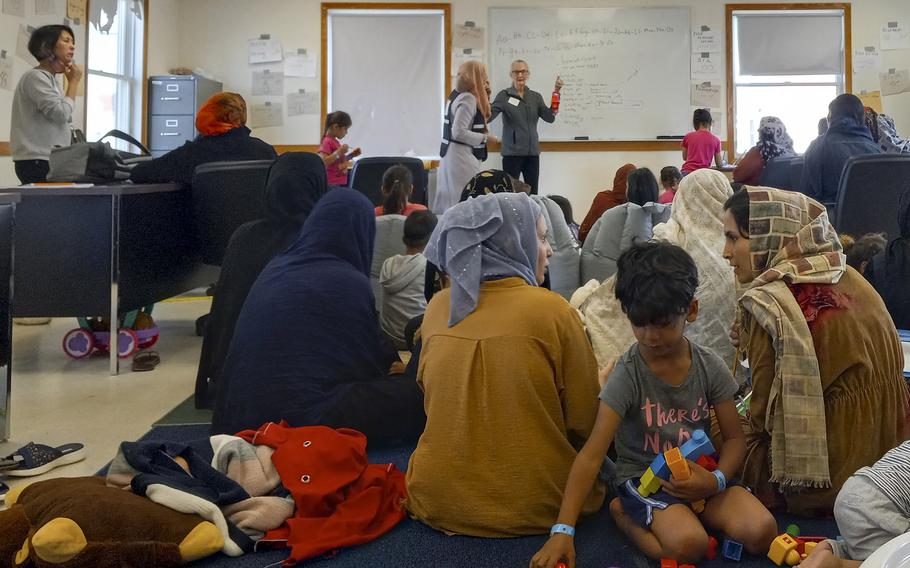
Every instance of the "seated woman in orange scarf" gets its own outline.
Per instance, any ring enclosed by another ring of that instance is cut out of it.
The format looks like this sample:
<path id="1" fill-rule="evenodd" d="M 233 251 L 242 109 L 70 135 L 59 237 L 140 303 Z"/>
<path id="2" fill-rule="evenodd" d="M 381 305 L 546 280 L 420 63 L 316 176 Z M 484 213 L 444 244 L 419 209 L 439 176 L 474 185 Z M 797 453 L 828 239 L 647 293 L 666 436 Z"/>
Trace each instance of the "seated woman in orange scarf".
<path id="1" fill-rule="evenodd" d="M 246 127 L 247 111 L 245 100 L 237 93 L 221 92 L 210 97 L 198 110 L 195 123 L 198 137 L 158 158 L 137 164 L 131 172 L 131 180 L 135 183 L 159 183 L 168 182 L 191 183 L 195 168 L 200 164 L 218 161 L 271 160 L 278 156 L 273 147 L 260 139 L 252 137 L 250 129 Z"/>

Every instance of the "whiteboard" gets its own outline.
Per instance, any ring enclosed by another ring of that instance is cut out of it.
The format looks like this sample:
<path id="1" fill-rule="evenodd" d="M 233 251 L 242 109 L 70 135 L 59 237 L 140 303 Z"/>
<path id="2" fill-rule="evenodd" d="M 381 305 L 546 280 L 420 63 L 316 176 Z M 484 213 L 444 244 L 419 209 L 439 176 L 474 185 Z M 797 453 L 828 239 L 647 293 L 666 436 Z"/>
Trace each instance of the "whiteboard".
<path id="1" fill-rule="evenodd" d="M 9 141 L 12 102 L 14 91 L 22 74 L 37 65 L 37 61 L 25 52 L 18 50 L 20 26 L 31 26 L 35 28 L 50 24 L 67 24 L 73 28 L 76 42 L 74 62 L 85 70 L 82 86 L 87 78 L 86 64 L 86 51 L 87 32 L 84 20 L 78 25 L 66 18 L 67 0 L 44 0 L 40 2 L 33 0 L 16 0 L 6 4 L 21 7 L 24 17 L 3 13 L 0 17 L 0 57 L 3 51 L 10 64 L 11 74 L 10 80 L 6 83 L 7 89 L 0 88 L 0 140 Z M 84 130 L 85 125 L 83 96 L 77 96 L 73 121 L 73 126 Z M 63 93 L 63 82 L 62 75 L 56 75 L 58 83 Z M 46 13 L 39 13 L 39 8 Z"/>
<path id="2" fill-rule="evenodd" d="M 531 71 L 528 87 L 541 93 L 547 102 L 557 74 L 564 80 L 558 117 L 553 125 L 539 121 L 538 130 L 541 140 L 560 141 L 581 139 L 596 140 L 654 140 L 660 136 L 680 136 L 691 130 L 690 81 L 690 40 L 689 7 L 676 8 L 490 8 L 490 79 L 494 95 L 511 84 L 509 73 L 511 61 L 525 59 Z"/>

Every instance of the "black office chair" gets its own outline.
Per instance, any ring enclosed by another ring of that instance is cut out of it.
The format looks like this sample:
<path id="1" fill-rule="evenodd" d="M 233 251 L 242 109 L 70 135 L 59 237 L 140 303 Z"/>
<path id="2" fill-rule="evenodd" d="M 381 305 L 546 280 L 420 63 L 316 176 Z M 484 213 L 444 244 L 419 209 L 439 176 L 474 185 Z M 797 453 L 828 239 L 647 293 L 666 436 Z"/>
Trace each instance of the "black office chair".
<path id="1" fill-rule="evenodd" d="M 792 156 L 773 158 L 766 163 L 760 179 L 760 185 L 762 186 L 788 190 L 794 190 L 798 189 L 798 180 L 795 186 L 793 182 L 792 163 L 796 160 L 802 161 L 802 157 Z M 801 176 L 802 167 L 800 163 L 799 171 Z"/>
<path id="2" fill-rule="evenodd" d="M 367 157 L 356 161 L 350 175 L 349 186 L 359 191 L 371 200 L 375 207 L 382 204 L 381 183 L 383 174 L 389 167 L 400 164 L 405 166 L 412 172 L 414 189 L 409 202 L 427 205 L 427 174 L 422 160 L 410 157 Z"/>
<path id="3" fill-rule="evenodd" d="M 251 161 L 214 162 L 203 164 L 196 168 L 192 183 L 192 197 L 197 239 L 205 264 L 220 266 L 229 240 L 234 231 L 243 223 L 262 218 L 265 186 L 272 160 L 253 160 Z"/>
<path id="4" fill-rule="evenodd" d="M 836 208 L 833 219 L 833 224 L 838 233 L 850 234 L 858 237 L 869 232 L 884 232 L 889 240 L 900 236 L 897 214 L 900 196 L 910 185 L 910 155 L 900 155 L 882 154 L 855 156 L 850 158 L 845 164 L 838 188 Z"/>

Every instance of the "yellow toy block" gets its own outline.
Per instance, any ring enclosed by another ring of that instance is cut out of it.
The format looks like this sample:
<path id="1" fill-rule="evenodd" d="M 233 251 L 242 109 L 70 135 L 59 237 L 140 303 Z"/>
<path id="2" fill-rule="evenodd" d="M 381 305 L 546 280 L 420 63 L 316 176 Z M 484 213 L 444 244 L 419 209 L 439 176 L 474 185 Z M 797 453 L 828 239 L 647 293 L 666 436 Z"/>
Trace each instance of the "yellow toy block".
<path id="1" fill-rule="evenodd" d="M 647 497 L 659 490 L 661 486 L 660 482 L 660 478 L 656 477 L 653 471 L 649 467 L 641 477 L 639 486 L 637 489 L 638 493 L 643 497 Z"/>
<path id="2" fill-rule="evenodd" d="M 800 561 L 800 555 L 797 550 L 798 542 L 788 534 L 783 534 L 774 539 L 768 554 L 768 558 L 780 566 L 785 563 L 791 566 L 798 564 Z"/>
<path id="3" fill-rule="evenodd" d="M 663 453 L 667 464 L 667 465 L 671 472 L 674 479 L 682 481 L 687 479 L 692 475 L 687 461 L 680 451 L 679 447 L 675 447 Z"/>
<path id="4" fill-rule="evenodd" d="M 804 552 L 807 556 L 810 555 L 818 543 L 814 542 L 806 542 L 804 545 Z"/>

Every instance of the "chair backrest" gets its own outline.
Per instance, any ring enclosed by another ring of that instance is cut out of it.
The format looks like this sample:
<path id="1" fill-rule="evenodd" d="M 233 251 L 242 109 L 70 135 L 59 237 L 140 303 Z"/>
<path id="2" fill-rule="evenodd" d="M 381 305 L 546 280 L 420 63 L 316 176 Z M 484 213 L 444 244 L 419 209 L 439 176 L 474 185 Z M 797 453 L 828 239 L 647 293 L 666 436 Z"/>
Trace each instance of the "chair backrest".
<path id="1" fill-rule="evenodd" d="M 553 254 L 549 261 L 550 289 L 569 299 L 579 286 L 580 276 L 580 254 L 566 222 L 562 210 L 557 203 L 546 197 L 535 195 L 531 196 L 540 206 L 548 227 L 548 241 L 553 250 Z"/>
<path id="2" fill-rule="evenodd" d="M 774 157 L 766 163 L 760 179 L 760 185 L 767 187 L 789 190 L 795 190 L 799 187 L 798 182 L 794 186 L 793 173 L 793 162 L 798 160 L 800 161 L 798 169 L 799 174 L 801 177 L 802 163 L 802 158 L 796 156 Z"/>
<path id="3" fill-rule="evenodd" d="M 197 240 L 201 249 L 204 263 L 212 265 L 221 265 L 230 236 L 241 224 L 264 217 L 264 195 L 267 177 L 272 160 L 253 160 L 249 161 L 213 162 L 200 165 L 195 170 L 191 188 Z"/>
<path id="4" fill-rule="evenodd" d="M 384 261 L 393 256 L 405 253 L 406 247 L 403 242 L 405 215 L 384 215 L 376 218 L 376 231 L 370 277 L 371 285 L 377 310 L 381 309 L 381 287 L 378 281 Z"/>
<path id="5" fill-rule="evenodd" d="M 633 203 L 626 203 L 606 211 L 594 225 L 585 240 L 582 250 L 580 262 L 581 283 L 585 283 L 592 279 L 602 282 L 614 274 L 617 269 L 616 261 L 622 252 L 628 249 L 638 240 L 648 240 L 653 236 L 653 226 L 670 220 L 671 204 L 646 203 L 643 207 Z"/>
<path id="6" fill-rule="evenodd" d="M 349 186 L 367 196 L 376 207 L 382 204 L 381 184 L 383 174 L 389 167 L 400 164 L 405 166 L 412 172 L 414 189 L 410 198 L 410 202 L 427 205 L 427 176 L 423 161 L 417 158 L 409 157 L 366 157 L 356 161 L 350 175 Z"/>
<path id="7" fill-rule="evenodd" d="M 900 236 L 900 230 L 897 217 L 899 200 L 902 193 L 910 187 L 910 156 L 902 155 L 881 154 L 855 156 L 848 159 L 845 165 L 838 189 L 838 200 L 832 222 L 838 233 L 846 233 L 858 237 L 869 232 L 885 232 L 889 240 Z"/>

